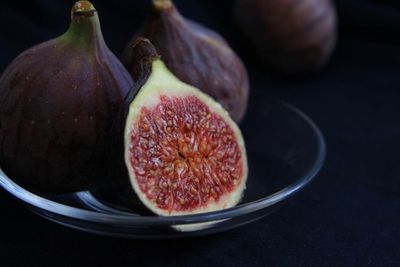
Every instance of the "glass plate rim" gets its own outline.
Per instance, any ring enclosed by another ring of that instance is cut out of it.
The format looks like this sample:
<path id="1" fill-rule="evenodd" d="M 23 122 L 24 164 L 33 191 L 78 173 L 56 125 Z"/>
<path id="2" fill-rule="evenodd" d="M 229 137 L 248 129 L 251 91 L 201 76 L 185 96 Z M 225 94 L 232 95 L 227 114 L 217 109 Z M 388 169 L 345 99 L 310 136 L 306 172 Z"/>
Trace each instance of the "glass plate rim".
<path id="1" fill-rule="evenodd" d="M 317 159 L 307 173 L 288 186 L 272 194 L 254 201 L 243 203 L 231 208 L 222 210 L 189 215 L 169 216 L 147 216 L 137 215 L 101 213 L 97 211 L 92 211 L 70 206 L 53 201 L 37 195 L 21 187 L 8 178 L 0 168 L 0 185 L 9 193 L 24 203 L 47 212 L 84 221 L 102 223 L 108 223 L 110 222 L 120 224 L 140 225 L 157 224 L 166 224 L 171 223 L 176 224 L 183 223 L 181 224 L 204 222 L 214 220 L 221 220 L 241 216 L 261 210 L 283 201 L 289 198 L 298 192 L 311 182 L 321 169 L 325 161 L 326 155 L 326 144 L 324 136 L 319 128 L 310 117 L 296 107 L 282 100 L 274 100 L 279 102 L 301 117 L 312 129 L 316 136 L 318 144 L 318 150 Z"/>

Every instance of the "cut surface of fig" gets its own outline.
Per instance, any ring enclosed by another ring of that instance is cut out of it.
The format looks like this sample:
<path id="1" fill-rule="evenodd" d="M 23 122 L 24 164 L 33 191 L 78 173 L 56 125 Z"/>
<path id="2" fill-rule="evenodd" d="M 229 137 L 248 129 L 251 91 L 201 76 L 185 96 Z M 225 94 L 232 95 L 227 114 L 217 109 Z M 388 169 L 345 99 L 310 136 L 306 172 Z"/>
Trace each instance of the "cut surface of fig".
<path id="1" fill-rule="evenodd" d="M 160 101 L 153 109 L 143 107 L 140 113 L 140 118 L 130 136 L 130 162 L 134 170 L 137 181 L 141 190 L 149 200 L 155 201 L 158 208 L 168 211 L 191 211 L 197 207 L 204 208 L 211 201 L 219 201 L 224 193 L 230 193 L 239 182 L 243 173 L 243 168 L 240 155 L 241 153 L 232 130 L 223 119 L 215 113 L 211 113 L 208 107 L 195 96 L 175 97 L 169 97 L 161 94 Z M 227 164 L 220 164 L 223 160 Z"/>
<path id="2" fill-rule="evenodd" d="M 234 206 L 239 202 L 244 191 L 247 177 L 247 159 L 243 139 L 239 129 L 223 108 L 211 98 L 195 88 L 180 81 L 170 73 L 161 60 L 157 59 L 152 62 L 152 72 L 148 79 L 129 106 L 124 133 L 124 143 L 125 163 L 128 170 L 130 183 L 136 194 L 142 203 L 153 212 L 160 215 L 176 215 L 196 213 L 217 210 Z"/>

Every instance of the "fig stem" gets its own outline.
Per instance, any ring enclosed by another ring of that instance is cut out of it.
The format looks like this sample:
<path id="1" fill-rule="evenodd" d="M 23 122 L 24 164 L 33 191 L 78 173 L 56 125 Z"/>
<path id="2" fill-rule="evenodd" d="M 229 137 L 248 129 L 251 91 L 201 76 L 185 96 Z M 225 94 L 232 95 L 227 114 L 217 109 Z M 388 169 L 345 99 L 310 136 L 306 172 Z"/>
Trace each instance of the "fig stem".
<path id="1" fill-rule="evenodd" d="M 87 1 L 77 1 L 72 8 L 71 13 L 71 20 L 77 22 L 79 22 L 82 18 L 86 18 L 94 16 L 97 11 L 96 10 L 92 4 L 91 2 Z"/>
<path id="2" fill-rule="evenodd" d="M 137 60 L 141 60 L 145 59 L 151 61 L 154 59 L 160 58 L 160 57 L 157 52 L 156 49 L 150 41 L 149 39 L 145 38 L 139 36 L 132 45 L 132 49 L 135 50 L 135 54 L 141 55 L 139 56 L 141 57 Z"/>
<path id="3" fill-rule="evenodd" d="M 153 0 L 152 2 L 154 7 L 159 10 L 167 9 L 172 7 L 174 6 L 172 1 L 170 0 Z"/>
<path id="4" fill-rule="evenodd" d="M 64 35 L 65 39 L 73 42 L 77 44 L 81 44 L 85 45 L 90 44 L 90 40 L 103 40 L 99 19 L 95 8 L 90 1 L 77 1 L 74 5 L 71 10 L 71 22 L 70 26 L 68 30 Z"/>
<path id="5" fill-rule="evenodd" d="M 156 49 L 148 39 L 141 37 L 137 37 L 131 48 L 133 61 L 132 59 L 133 64 L 130 66 L 132 70 L 132 75 L 135 80 L 147 80 L 148 75 L 151 71 L 153 61 L 160 58 L 156 50 Z"/>

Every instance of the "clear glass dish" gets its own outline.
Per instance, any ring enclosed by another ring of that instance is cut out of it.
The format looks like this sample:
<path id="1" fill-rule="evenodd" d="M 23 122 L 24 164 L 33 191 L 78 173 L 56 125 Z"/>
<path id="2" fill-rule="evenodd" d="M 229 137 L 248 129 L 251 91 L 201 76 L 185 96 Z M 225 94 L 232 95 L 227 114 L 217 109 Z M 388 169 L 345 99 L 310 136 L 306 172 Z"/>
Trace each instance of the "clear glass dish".
<path id="1" fill-rule="evenodd" d="M 54 195 L 44 194 L 34 194 L 17 185 L 0 170 L 0 184 L 3 188 L 33 211 L 48 219 L 66 226 L 93 233 L 120 237 L 135 238 L 172 238 L 210 234 L 227 230 L 258 220 L 274 211 L 310 183 L 322 167 L 326 152 L 324 139 L 319 129 L 306 115 L 291 105 L 277 100 L 267 100 L 261 105 L 251 105 L 245 121 L 241 126 L 247 147 L 249 166 L 249 176 L 244 198 L 238 206 L 220 211 L 191 215 L 166 217 L 154 216 L 142 216 L 129 210 L 110 197 L 101 197 L 90 192 L 80 192 L 73 194 Z M 171 226 L 197 224 L 207 223 L 205 228 L 200 230 L 181 232 Z"/>

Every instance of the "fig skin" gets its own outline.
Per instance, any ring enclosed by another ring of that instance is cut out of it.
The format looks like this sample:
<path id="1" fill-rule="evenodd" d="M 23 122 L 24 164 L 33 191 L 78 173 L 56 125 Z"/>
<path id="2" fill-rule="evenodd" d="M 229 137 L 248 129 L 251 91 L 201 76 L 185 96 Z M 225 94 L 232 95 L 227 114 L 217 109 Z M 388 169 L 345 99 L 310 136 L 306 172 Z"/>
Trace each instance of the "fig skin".
<path id="1" fill-rule="evenodd" d="M 131 208 L 136 211 L 143 214 L 153 214 L 167 216 L 189 214 L 231 207 L 237 204 L 240 200 L 244 191 L 247 178 L 247 160 L 245 148 L 242 136 L 238 128 L 227 112 L 217 103 L 207 95 L 195 88 L 180 81 L 167 70 L 157 54 L 156 50 L 152 45 L 148 39 L 139 37 L 135 41 L 132 47 L 132 58 L 134 58 L 136 63 L 132 68 L 134 77 L 137 82 L 128 95 L 120 111 L 120 115 L 113 128 L 114 132 L 113 137 L 114 142 L 113 146 L 116 154 L 112 156 L 114 165 L 114 170 L 113 181 L 116 186 L 119 197 Z M 139 115 L 139 111 L 144 107 L 152 106 L 160 102 L 158 97 L 162 94 L 166 94 L 169 96 L 194 95 L 209 106 L 211 110 L 222 117 L 233 130 L 241 152 L 241 158 L 243 165 L 243 174 L 242 179 L 235 191 L 229 194 L 229 200 L 223 199 L 217 204 L 208 204 L 204 210 L 198 207 L 193 211 L 172 211 L 172 213 L 163 210 L 147 199 L 145 195 L 139 188 L 137 184 L 135 172 L 131 166 L 130 155 L 127 148 L 129 145 L 130 132 Z M 182 231 L 197 230 L 207 226 L 210 224 L 200 224 L 189 226 L 177 226 L 174 228 Z M 166 72 L 162 74 L 159 72 Z"/>
<path id="2" fill-rule="evenodd" d="M 71 10 L 71 23 L 67 32 L 59 37 L 30 48 L 18 56 L 7 68 L 0 79 L 0 165 L 7 175 L 18 183 L 32 190 L 50 192 L 72 192 L 85 189 L 96 177 L 105 164 L 107 143 L 106 135 L 110 130 L 120 105 L 133 83 L 131 76 L 120 62 L 106 46 L 101 31 L 97 12 L 89 1 L 78 1 Z"/>
<path id="3" fill-rule="evenodd" d="M 135 63 L 132 57 L 132 45 L 137 36 L 139 36 L 149 39 L 155 47 L 170 70 L 181 80 L 198 88 L 215 99 L 229 112 L 231 116 L 236 122 L 240 122 L 243 118 L 247 109 L 249 90 L 249 84 L 247 72 L 245 67 L 241 60 L 230 47 L 228 43 L 217 33 L 183 17 L 170 0 L 153 0 L 151 9 L 145 22 L 141 28 L 134 36 L 127 46 L 122 57 L 122 61 L 131 73 L 131 66 Z"/>
<path id="4" fill-rule="evenodd" d="M 150 77 L 152 70 L 152 62 L 160 57 L 152 44 L 148 39 L 139 37 L 135 41 L 132 45 L 132 62 L 136 63 L 131 65 L 131 74 L 134 80 L 134 84 L 126 96 L 119 110 L 118 115 L 114 122 L 111 133 L 111 141 L 109 163 L 111 164 L 111 174 L 109 183 L 103 183 L 100 193 L 101 198 L 101 191 L 108 190 L 105 188 L 110 188 L 118 193 L 117 196 L 119 200 L 132 210 L 144 215 L 154 215 L 141 201 L 137 194 L 133 189 L 131 184 L 127 167 L 125 163 L 125 143 L 124 139 L 125 133 L 125 127 L 127 122 L 127 118 L 129 114 L 130 106 L 136 97 L 139 91 Z"/>
<path id="5" fill-rule="evenodd" d="M 234 8 L 234 13 L 237 25 L 247 39 L 250 47 L 254 49 L 254 55 L 267 66 L 284 73 L 293 74 L 308 74 L 319 70 L 326 64 L 334 49 L 337 37 L 337 21 L 335 8 L 332 0 L 236 0 Z"/>

